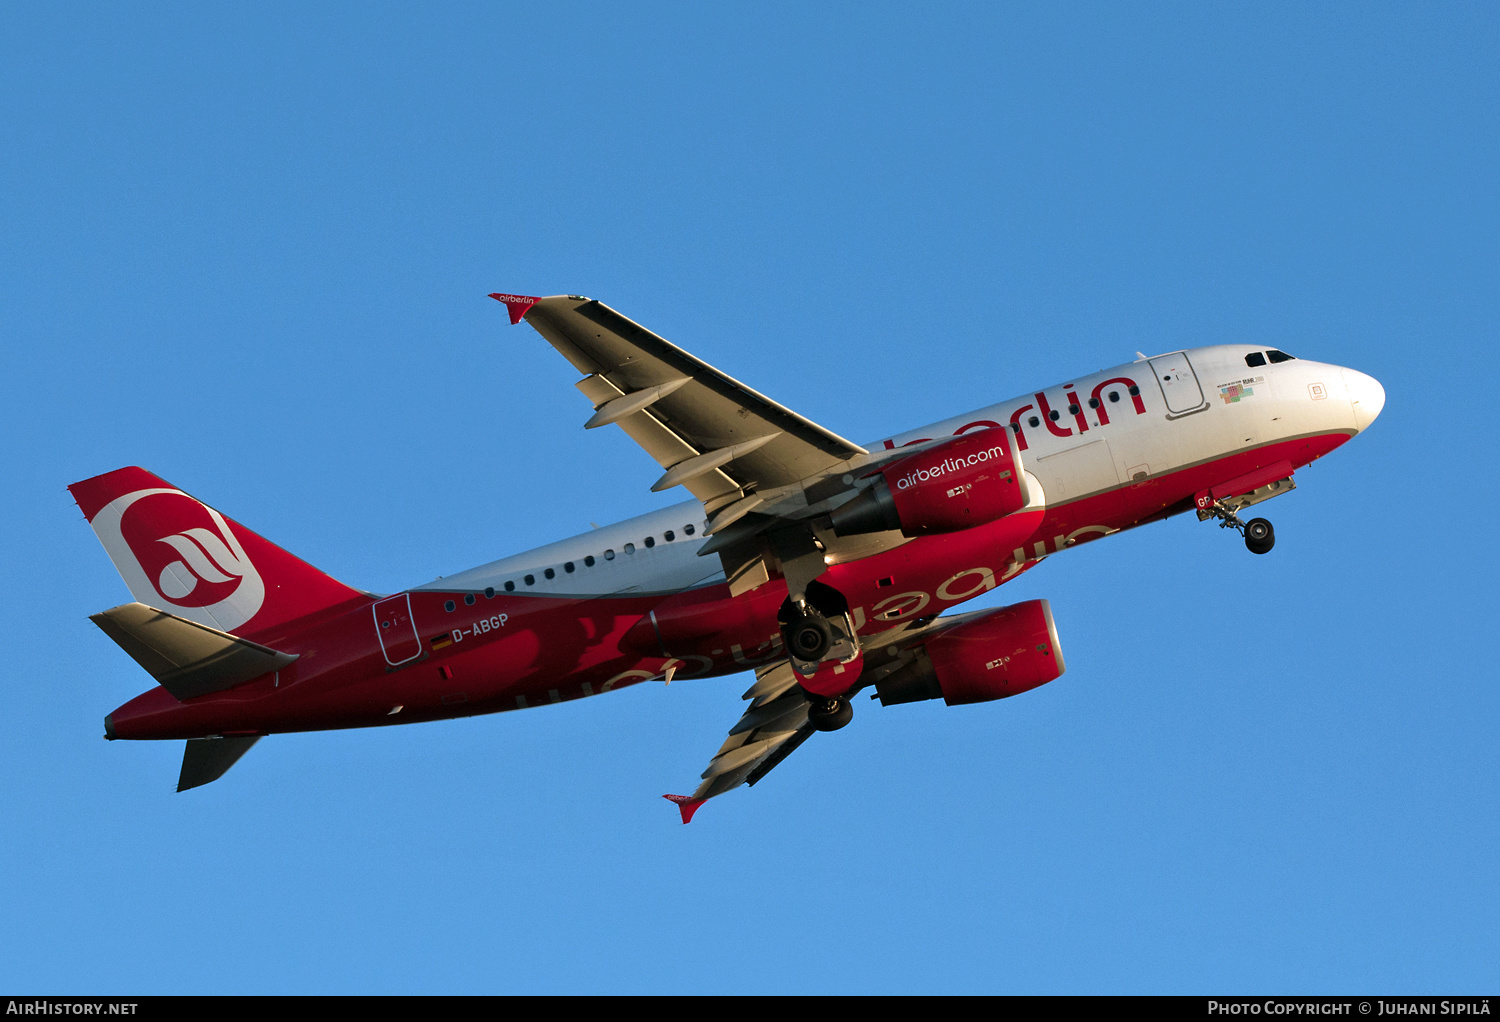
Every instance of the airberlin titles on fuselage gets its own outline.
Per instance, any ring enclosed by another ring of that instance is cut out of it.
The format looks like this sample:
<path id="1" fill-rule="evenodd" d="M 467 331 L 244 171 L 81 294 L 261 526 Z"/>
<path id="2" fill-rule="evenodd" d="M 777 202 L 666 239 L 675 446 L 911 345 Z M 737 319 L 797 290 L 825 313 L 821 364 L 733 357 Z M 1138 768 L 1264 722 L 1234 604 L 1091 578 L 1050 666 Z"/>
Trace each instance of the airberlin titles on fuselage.
<path id="1" fill-rule="evenodd" d="M 1027 403 L 1014 408 L 1007 420 L 1021 451 L 1029 450 L 1025 427 L 1036 429 L 1044 425 L 1053 436 L 1064 438 L 1075 436 L 1072 427 L 1060 426 L 1061 412 L 1052 408 L 1043 390 L 1032 395 L 1035 404 Z M 1110 420 L 1106 403 L 1120 403 L 1122 390 L 1129 397 L 1136 415 L 1146 415 L 1146 407 L 1138 385 L 1129 377 L 1119 376 L 1104 380 L 1094 387 L 1086 406 L 1098 416 L 1094 428 L 1110 425 Z M 1081 435 L 1091 428 L 1085 411 L 1070 383 L 1063 386 L 1068 411 Z M 955 429 L 951 435 L 961 435 L 973 429 L 999 427 L 1001 423 L 988 419 L 975 419 Z M 881 442 L 886 450 L 932 442 L 932 437 L 918 437 L 898 444 L 890 437 Z M 1022 417 L 1029 411 L 1037 412 L 1023 425 Z M 1106 391 L 1112 385 L 1118 389 Z"/>

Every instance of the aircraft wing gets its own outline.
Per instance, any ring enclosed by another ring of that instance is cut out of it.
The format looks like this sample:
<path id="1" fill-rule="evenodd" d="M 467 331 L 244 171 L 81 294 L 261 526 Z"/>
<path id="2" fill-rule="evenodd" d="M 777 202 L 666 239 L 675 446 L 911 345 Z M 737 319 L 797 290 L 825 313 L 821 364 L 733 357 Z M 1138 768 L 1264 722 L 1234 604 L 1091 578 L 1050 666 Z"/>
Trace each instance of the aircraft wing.
<path id="1" fill-rule="evenodd" d="M 677 805 L 685 825 L 704 802 L 744 784 L 753 786 L 817 731 L 809 722 L 807 697 L 788 661 L 781 660 L 756 668 L 756 682 L 741 697 L 751 702 L 701 775 L 702 781 L 692 795 L 664 795 Z M 882 632 L 864 646 L 864 668 L 855 687 L 846 695 L 849 699 L 914 661 L 921 646 L 935 635 L 988 614 L 988 609 L 953 616 L 914 620 Z"/>
<path id="2" fill-rule="evenodd" d="M 663 797 L 676 803 L 686 824 L 704 801 L 744 784 L 753 785 L 816 732 L 808 721 L 807 700 L 789 663 L 784 661 L 756 669 L 757 681 L 744 695 L 751 703 L 702 774 L 702 782 L 691 796 L 667 795 Z"/>
<path id="3" fill-rule="evenodd" d="M 651 488 L 659 491 L 681 484 L 704 504 L 715 531 L 758 507 L 770 491 L 824 475 L 868 452 L 717 370 L 598 301 L 577 296 L 529 297 L 495 294 L 490 296 L 508 305 L 513 323 L 525 319 L 586 377 L 577 385 L 596 409 L 584 428 L 616 423 L 666 470 Z"/>

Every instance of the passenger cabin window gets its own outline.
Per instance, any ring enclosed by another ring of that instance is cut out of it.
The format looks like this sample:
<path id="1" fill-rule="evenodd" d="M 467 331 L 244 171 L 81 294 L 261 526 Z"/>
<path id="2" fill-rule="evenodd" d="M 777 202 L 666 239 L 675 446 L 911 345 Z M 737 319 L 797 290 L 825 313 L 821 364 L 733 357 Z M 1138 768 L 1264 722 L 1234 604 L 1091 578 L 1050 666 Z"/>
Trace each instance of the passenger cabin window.
<path id="1" fill-rule="evenodd" d="M 604 552 L 604 556 L 606 560 L 612 560 L 616 557 L 614 549 L 606 549 Z"/>
<path id="2" fill-rule="evenodd" d="M 544 570 L 544 575 L 548 580 L 555 578 L 555 570 L 550 567 Z"/>
<path id="3" fill-rule="evenodd" d="M 574 562 L 570 561 L 569 562 L 565 562 L 564 567 L 565 572 L 569 573 L 573 573 L 575 570 L 575 566 Z"/>
<path id="4" fill-rule="evenodd" d="M 470 593 L 464 595 L 464 601 L 466 605 L 471 606 L 475 604 L 476 598 L 474 594 Z"/>
<path id="5" fill-rule="evenodd" d="M 1266 360 L 1264 354 L 1260 352 L 1253 352 L 1245 356 L 1245 361 L 1248 367 L 1260 367 L 1266 365 Z"/>
<path id="6" fill-rule="evenodd" d="M 1275 364 L 1296 359 L 1295 357 L 1283 352 L 1276 350 L 1268 350 L 1266 354 L 1272 364 Z"/>
<path id="7" fill-rule="evenodd" d="M 690 536 L 694 535 L 695 530 L 694 525 L 690 524 L 684 525 L 684 531 L 686 535 Z"/>
<path id="8" fill-rule="evenodd" d="M 586 555 L 584 559 L 584 563 L 586 567 L 592 567 L 595 563 L 595 559 L 593 555 Z"/>
<path id="9" fill-rule="evenodd" d="M 453 600 L 445 601 L 444 608 L 446 612 L 452 612 L 456 609 L 456 605 Z"/>
<path id="10" fill-rule="evenodd" d="M 671 542 L 674 540 L 675 536 L 674 532 L 671 530 L 666 530 L 663 535 L 663 537 L 667 542 Z"/>
<path id="11" fill-rule="evenodd" d="M 533 575 L 529 574 L 524 577 L 524 581 L 526 585 L 531 586 L 535 584 L 535 579 Z"/>
<path id="12" fill-rule="evenodd" d="M 1036 428 L 1040 426 L 1040 419 L 1036 416 L 1030 416 L 1028 420 L 1029 424 L 1032 428 Z"/>
<path id="13" fill-rule="evenodd" d="M 487 599 L 492 599 L 496 594 L 496 590 L 492 587 L 487 587 L 484 592 Z"/>
<path id="14" fill-rule="evenodd" d="M 507 592 L 513 592 L 515 588 L 515 584 L 514 581 L 508 580 L 504 583 L 504 587 Z"/>
<path id="15" fill-rule="evenodd" d="M 635 551 L 635 545 L 632 543 L 625 543 L 623 549 L 626 554 L 633 554 Z"/>
<path id="16" fill-rule="evenodd" d="M 1116 403 L 1120 400 L 1119 391 L 1110 391 L 1108 397 L 1109 401 L 1112 403 Z"/>
<path id="17" fill-rule="evenodd" d="M 644 545 L 648 548 L 652 548 L 655 544 L 655 540 L 653 536 L 649 536 L 644 539 Z"/>

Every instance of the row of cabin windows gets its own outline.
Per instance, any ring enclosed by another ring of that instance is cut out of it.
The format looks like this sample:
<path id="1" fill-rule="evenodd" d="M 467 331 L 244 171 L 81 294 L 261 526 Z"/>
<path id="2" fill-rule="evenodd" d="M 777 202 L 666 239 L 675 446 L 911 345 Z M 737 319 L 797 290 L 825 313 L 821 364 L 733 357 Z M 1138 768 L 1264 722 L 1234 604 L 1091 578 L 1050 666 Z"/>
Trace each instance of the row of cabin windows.
<path id="1" fill-rule="evenodd" d="M 562 566 L 564 573 L 573 573 L 577 570 L 575 562 L 567 561 Z M 586 555 L 583 559 L 584 567 L 593 567 L 596 563 L 595 555 Z M 673 542 L 677 536 L 673 530 L 666 530 L 661 537 L 667 542 Z M 683 527 L 683 531 L 686 536 L 695 536 L 696 528 L 694 524 L 688 524 Z M 523 577 L 523 581 L 526 586 L 533 586 L 537 582 L 534 574 L 528 574 Z M 615 560 L 616 552 L 612 549 L 607 549 L 601 554 L 606 561 Z M 544 577 L 549 580 L 556 578 L 556 569 L 549 567 L 543 570 Z M 636 544 L 628 542 L 622 547 L 625 554 L 635 554 Z M 643 541 L 644 546 L 649 549 L 656 545 L 656 538 L 648 535 Z M 509 580 L 504 583 L 504 591 L 511 592 L 516 591 L 516 581 Z M 471 593 L 463 597 L 465 605 L 472 606 L 476 601 L 476 595 Z M 446 612 L 456 611 L 456 601 L 449 600 L 443 605 Z M 485 598 L 493 598 L 497 591 L 491 586 L 484 590 Z"/>
<path id="2" fill-rule="evenodd" d="M 1028 418 L 1028 425 L 1034 429 L 1042 425 L 1039 416 L 1033 415 Z M 1120 399 L 1120 394 L 1118 390 L 1111 390 L 1107 396 L 1108 400 L 1113 403 L 1117 403 Z M 1098 398 L 1092 397 L 1086 402 L 1091 409 L 1097 409 L 1102 405 Z M 1069 414 L 1076 415 L 1081 412 L 1081 407 L 1075 403 L 1069 403 L 1068 408 Z M 1060 410 L 1052 409 L 1049 413 L 1049 418 L 1053 421 L 1058 421 L 1061 415 Z M 1130 396 L 1138 396 L 1140 392 L 1138 386 L 1133 385 L 1127 389 Z M 1019 433 L 1021 427 L 1019 421 L 1013 421 L 1011 425 L 1014 433 Z"/>
<path id="3" fill-rule="evenodd" d="M 1276 364 L 1288 361 L 1295 360 L 1295 356 L 1276 350 L 1268 350 L 1264 352 L 1253 352 L 1245 356 L 1245 361 L 1248 367 L 1258 367 L 1265 366 L 1268 359 L 1271 364 Z"/>

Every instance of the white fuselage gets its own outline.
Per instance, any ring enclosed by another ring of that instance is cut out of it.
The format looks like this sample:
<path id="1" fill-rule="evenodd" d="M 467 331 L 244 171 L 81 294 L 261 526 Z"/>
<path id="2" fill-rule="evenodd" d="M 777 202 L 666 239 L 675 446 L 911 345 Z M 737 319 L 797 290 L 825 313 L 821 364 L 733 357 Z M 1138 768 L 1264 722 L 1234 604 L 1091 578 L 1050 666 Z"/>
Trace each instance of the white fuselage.
<path id="1" fill-rule="evenodd" d="M 889 451 L 989 426 L 1009 426 L 1019 439 L 1033 504 L 1056 506 L 1265 445 L 1337 431 L 1357 434 L 1379 414 L 1385 398 L 1379 383 L 1363 373 L 1328 364 L 1296 359 L 1251 367 L 1246 360 L 1269 349 L 1221 344 L 1126 363 L 869 444 L 871 462 Z M 543 596 L 578 597 L 675 592 L 724 580 L 718 557 L 698 557 L 706 525 L 703 506 L 694 499 L 433 581 L 418 590 L 493 590 Z"/>

